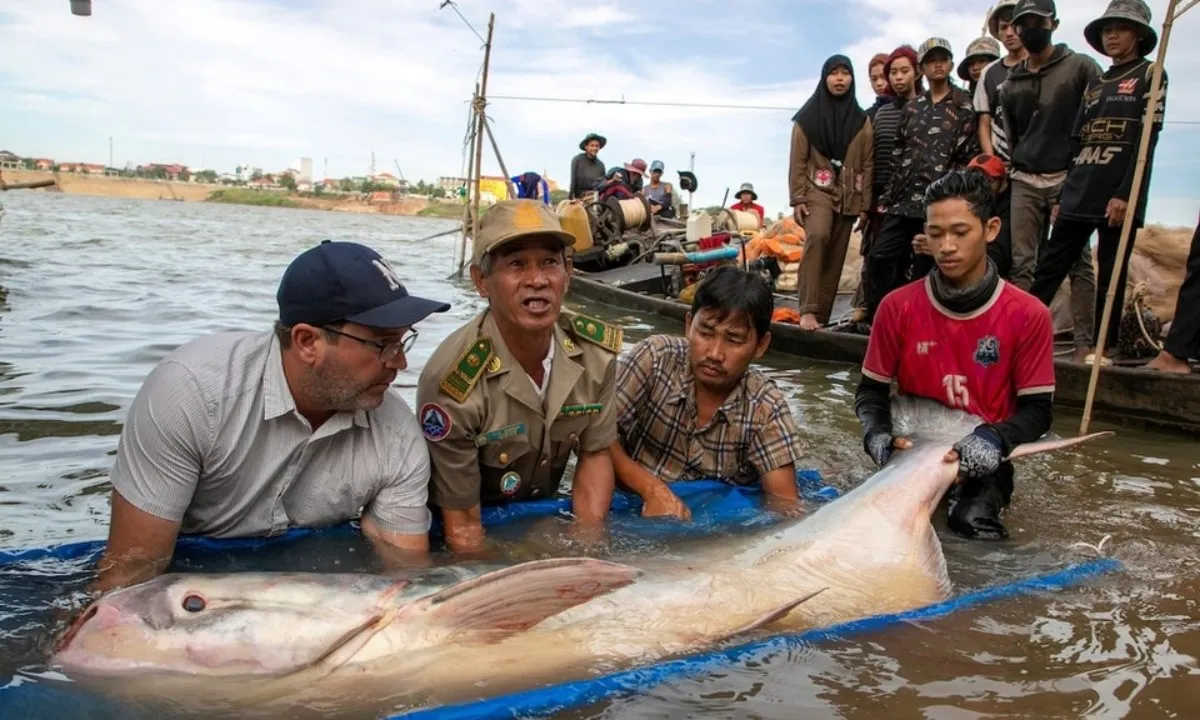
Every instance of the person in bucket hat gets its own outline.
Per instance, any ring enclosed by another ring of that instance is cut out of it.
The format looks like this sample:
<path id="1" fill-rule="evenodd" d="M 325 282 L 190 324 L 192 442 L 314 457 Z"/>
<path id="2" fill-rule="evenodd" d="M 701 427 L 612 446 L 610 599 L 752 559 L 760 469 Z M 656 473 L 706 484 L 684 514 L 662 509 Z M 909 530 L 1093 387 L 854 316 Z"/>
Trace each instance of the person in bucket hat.
<path id="1" fill-rule="evenodd" d="M 631 162 L 623 164 L 626 172 L 626 182 L 632 192 L 636 193 L 640 191 L 644 184 L 644 176 L 647 172 L 647 163 L 642 158 L 634 158 Z"/>
<path id="2" fill-rule="evenodd" d="M 1134 212 L 1132 241 L 1145 222 L 1145 212 L 1154 154 L 1164 117 L 1167 75 L 1162 72 L 1162 94 L 1155 109 L 1138 207 L 1129 206 L 1145 114 L 1150 96 L 1154 65 L 1144 54 L 1156 46 L 1149 7 L 1140 0 L 1112 0 L 1103 16 L 1089 25 L 1088 41 L 1112 58 L 1112 67 L 1088 83 L 1083 93 L 1083 106 L 1075 125 L 1079 129 L 1077 151 L 1062 187 L 1054 229 L 1039 256 L 1031 292 L 1048 305 L 1071 266 L 1069 254 L 1090 256 L 1087 246 L 1093 233 L 1097 234 L 1098 288 L 1108 288 L 1126 215 Z M 1114 297 L 1105 347 L 1116 350 L 1124 302 L 1125 278 L 1120 277 Z M 1101 323 L 1106 294 L 1096 292 L 1091 338 Z M 1097 362 L 1094 346 L 1087 349 L 1083 362 Z M 1134 242 L 1127 243 L 1125 263 L 1133 250 Z M 1098 361 L 1107 365 L 1111 359 L 1102 357 Z"/>
<path id="3" fill-rule="evenodd" d="M 754 190 L 752 183 L 742 183 L 735 197 L 737 201 L 729 207 L 732 210 L 737 210 L 757 213 L 760 228 L 764 226 L 765 222 L 765 209 L 760 205 L 755 202 L 758 198 L 757 194 Z"/>
<path id="4" fill-rule="evenodd" d="M 325 241 L 298 255 L 284 271 L 277 290 L 278 315 L 273 329 L 217 333 L 187 342 L 167 355 L 147 376 L 125 418 L 110 481 L 113 487 L 109 542 L 99 565 L 98 591 L 138 583 L 160 574 L 170 562 L 179 533 L 236 538 L 272 534 L 294 527 L 326 526 L 359 517 L 364 533 L 387 559 L 391 550 L 420 554 L 428 550 L 429 513 L 425 504 L 429 471 L 414 413 L 392 385 L 417 337 L 416 325 L 431 314 L 449 310 L 449 304 L 409 294 L 396 269 L 376 251 L 359 243 Z"/>
<path id="5" fill-rule="evenodd" d="M 1157 32 L 1151 24 L 1151 8 L 1142 0 L 1112 0 L 1103 15 L 1089 23 L 1084 30 L 1084 35 L 1089 45 L 1097 51 L 1107 56 L 1112 56 L 1110 50 L 1106 47 L 1102 37 L 1103 32 L 1107 26 L 1119 26 L 1123 24 L 1132 28 L 1138 33 L 1137 54 L 1142 57 L 1149 56 L 1155 49 L 1158 39 Z"/>
<path id="6" fill-rule="evenodd" d="M 598 185 L 604 181 L 606 170 L 604 164 L 598 157 L 598 153 L 606 144 L 606 138 L 595 133 L 589 133 L 580 143 L 580 153 L 573 158 L 571 165 L 569 192 L 569 199 L 582 199 L 586 194 L 596 190 Z"/>
<path id="7" fill-rule="evenodd" d="M 1012 14 L 1019 0 L 1002 0 L 990 11 L 988 19 L 988 31 L 991 37 L 999 41 L 1006 51 L 1005 56 L 988 64 L 983 70 L 976 86 L 973 98 L 975 110 L 978 116 L 980 142 L 983 152 L 997 157 L 1007 164 L 1010 156 L 1007 134 L 1000 105 L 999 89 L 1011 70 L 1025 60 L 1027 53 L 1012 24 Z"/>
<path id="8" fill-rule="evenodd" d="M 483 549 L 485 537 L 480 518 L 481 507 L 553 498 L 572 454 L 577 461 L 570 500 L 577 530 L 602 527 L 612 496 L 614 473 L 608 449 L 616 441 L 615 356 L 623 347 L 621 327 L 564 311 L 561 304 L 571 276 L 566 250 L 575 242 L 551 209 L 534 200 L 510 200 L 492 205 L 481 220 L 470 269 L 473 284 L 487 306 L 443 341 L 428 360 L 417 384 L 417 419 L 426 440 L 431 466 L 429 502 L 440 511 L 450 549 L 469 553 Z"/>
<path id="9" fill-rule="evenodd" d="M 968 83 L 969 90 L 973 93 L 985 67 L 992 62 L 1000 58 L 1000 45 L 994 38 L 984 36 L 976 39 L 967 46 L 966 55 L 957 67 L 957 74 L 963 81 Z"/>

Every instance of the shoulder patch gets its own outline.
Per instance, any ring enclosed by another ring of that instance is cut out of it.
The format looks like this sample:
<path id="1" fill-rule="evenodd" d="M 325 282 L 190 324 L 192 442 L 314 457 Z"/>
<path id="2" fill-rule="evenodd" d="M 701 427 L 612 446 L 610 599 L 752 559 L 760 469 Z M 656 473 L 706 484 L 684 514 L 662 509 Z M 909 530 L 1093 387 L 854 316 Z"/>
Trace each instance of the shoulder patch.
<path id="1" fill-rule="evenodd" d="M 444 376 L 439 385 L 440 389 L 456 401 L 461 403 L 470 395 L 484 369 L 488 366 L 494 352 L 493 344 L 490 338 L 482 337 L 474 341 L 467 349 L 448 373 Z"/>
<path id="2" fill-rule="evenodd" d="M 618 326 L 609 325 L 593 318 L 577 315 L 572 322 L 572 327 L 578 335 L 582 339 L 609 350 L 615 354 L 620 352 L 623 340 L 623 329 Z"/>
<path id="3" fill-rule="evenodd" d="M 452 426 L 452 421 L 448 412 L 437 403 L 426 403 L 420 407 L 418 415 L 424 437 L 431 442 L 438 442 L 447 436 Z"/>

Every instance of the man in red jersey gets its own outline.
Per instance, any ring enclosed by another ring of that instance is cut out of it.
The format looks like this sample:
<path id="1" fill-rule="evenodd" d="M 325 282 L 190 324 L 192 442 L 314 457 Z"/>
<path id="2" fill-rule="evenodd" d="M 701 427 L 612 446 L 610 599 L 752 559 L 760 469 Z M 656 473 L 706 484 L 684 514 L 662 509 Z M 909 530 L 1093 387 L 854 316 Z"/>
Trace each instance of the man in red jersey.
<path id="1" fill-rule="evenodd" d="M 978 416 L 985 421 L 955 445 L 945 459 L 960 461 L 959 480 L 949 493 L 948 526 L 956 533 L 972 538 L 1003 539 L 1009 535 L 998 516 L 1010 501 L 1013 488 L 1013 466 L 1003 460 L 1016 445 L 1036 440 L 1049 430 L 1055 378 L 1053 360 L 1053 324 L 1047 308 L 1034 297 L 1001 279 L 986 249 L 1000 231 L 1000 219 L 992 215 L 993 196 L 988 178 L 980 172 L 954 171 L 932 183 L 925 194 L 926 216 L 925 233 L 937 267 L 936 271 L 889 294 L 879 306 L 856 395 L 856 413 L 864 427 L 864 449 L 880 467 L 886 463 L 894 450 L 911 447 L 910 440 L 892 435 L 889 392 L 894 380 L 901 395 L 924 397 Z"/>

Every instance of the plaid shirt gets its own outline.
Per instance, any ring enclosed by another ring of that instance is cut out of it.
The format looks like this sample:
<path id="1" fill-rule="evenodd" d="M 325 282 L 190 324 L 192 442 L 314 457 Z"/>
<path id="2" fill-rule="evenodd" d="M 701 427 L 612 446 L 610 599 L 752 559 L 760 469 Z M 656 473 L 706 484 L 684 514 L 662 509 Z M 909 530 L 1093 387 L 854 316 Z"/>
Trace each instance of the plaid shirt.
<path id="1" fill-rule="evenodd" d="M 758 369 L 750 369 L 706 426 L 697 428 L 694 384 L 686 338 L 657 334 L 642 341 L 617 361 L 617 422 L 620 441 L 626 453 L 654 475 L 666 481 L 710 478 L 740 484 L 752 481 L 771 471 L 796 462 L 801 457 L 799 432 L 780 389 Z"/>

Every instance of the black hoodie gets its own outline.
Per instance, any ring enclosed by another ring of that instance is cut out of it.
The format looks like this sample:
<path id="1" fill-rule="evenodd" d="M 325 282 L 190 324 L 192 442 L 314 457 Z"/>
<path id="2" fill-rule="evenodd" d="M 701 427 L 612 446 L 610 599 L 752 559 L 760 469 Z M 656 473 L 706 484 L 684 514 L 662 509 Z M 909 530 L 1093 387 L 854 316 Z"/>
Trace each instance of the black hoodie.
<path id="1" fill-rule="evenodd" d="M 1064 44 L 1057 44 L 1049 61 L 1035 73 L 1028 69 L 1028 58 L 1012 68 L 1000 89 L 1000 101 L 1010 144 L 1013 169 L 1032 174 L 1051 174 L 1065 171 L 1070 167 L 1072 158 L 1072 132 L 1084 92 L 1090 82 L 1100 77 L 1102 71 L 1097 62 L 1088 56 L 1076 53 Z"/>

